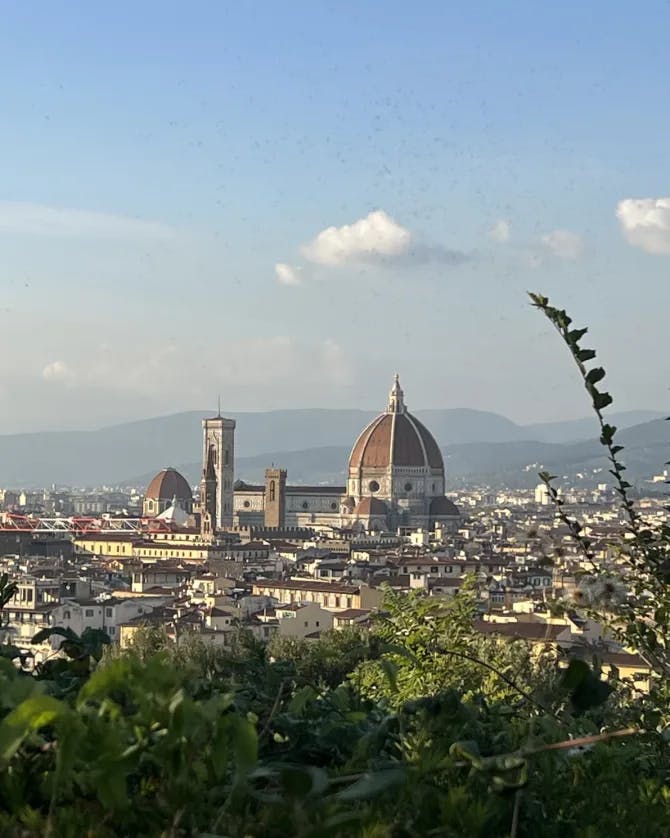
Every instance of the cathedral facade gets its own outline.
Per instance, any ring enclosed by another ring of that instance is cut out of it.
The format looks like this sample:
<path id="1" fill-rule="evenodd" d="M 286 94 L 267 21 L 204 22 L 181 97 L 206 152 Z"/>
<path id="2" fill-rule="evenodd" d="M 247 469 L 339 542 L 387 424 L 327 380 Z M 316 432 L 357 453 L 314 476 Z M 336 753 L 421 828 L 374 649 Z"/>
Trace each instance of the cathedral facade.
<path id="1" fill-rule="evenodd" d="M 348 465 L 346 486 L 292 486 L 288 484 L 286 470 L 266 469 L 264 485 L 252 485 L 239 481 L 234 484 L 232 503 L 233 525 L 240 527 L 252 526 L 270 528 L 327 526 L 365 531 L 393 531 L 399 528 L 453 528 L 460 520 L 459 510 L 445 495 L 445 474 L 442 454 L 433 436 L 423 424 L 407 410 L 402 389 L 396 374 L 386 410 L 374 419 L 360 434 L 352 449 Z M 205 463 L 203 473 L 203 487 L 209 465 Z"/>

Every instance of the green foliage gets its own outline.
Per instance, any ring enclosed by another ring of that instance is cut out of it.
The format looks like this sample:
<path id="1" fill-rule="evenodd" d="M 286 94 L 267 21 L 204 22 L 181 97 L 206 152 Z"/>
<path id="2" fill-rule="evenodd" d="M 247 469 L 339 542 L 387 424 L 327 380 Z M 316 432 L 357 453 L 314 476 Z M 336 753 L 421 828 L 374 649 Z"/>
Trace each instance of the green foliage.
<path id="1" fill-rule="evenodd" d="M 469 579 L 456 596 L 447 598 L 428 598 L 419 593 L 386 592 L 383 615 L 377 619 L 375 635 L 381 642 L 384 655 L 381 659 L 361 663 L 350 677 L 362 695 L 374 700 L 383 700 L 389 706 L 398 708 L 408 701 L 454 689 L 466 700 L 481 696 L 501 702 L 532 704 L 535 699 L 516 684 L 534 678 L 538 688 L 547 676 L 551 678 L 553 657 L 550 652 L 534 660 L 527 645 L 523 643 L 510 643 L 478 634 L 473 629 L 476 601 L 473 581 Z"/>
<path id="2" fill-rule="evenodd" d="M 67 635 L 69 658 L 60 658 L 63 670 L 44 668 L 30 676 L 7 660 L 0 662 L 0 834 L 12 836 L 142 835 L 321 836 L 507 835 L 514 821 L 518 835 L 569 836 L 611 834 L 615 814 L 595 805 L 599 795 L 615 796 L 619 834 L 631 834 L 642 817 L 651 836 L 665 834 L 670 827 L 665 787 L 668 769 L 665 739 L 610 727 L 621 720 L 611 687 L 581 660 L 561 669 L 553 656 L 533 660 L 525 644 L 506 644 L 473 633 L 474 595 L 467 585 L 463 594 L 442 601 L 387 591 L 384 616 L 372 629 L 325 637 L 326 645 L 277 643 L 269 650 L 244 640 L 231 649 L 212 648 L 188 637 L 176 647 L 151 628 L 138 634 L 136 648 L 96 658 L 95 636 Z M 336 685 L 337 651 L 352 655 L 354 669 Z"/>

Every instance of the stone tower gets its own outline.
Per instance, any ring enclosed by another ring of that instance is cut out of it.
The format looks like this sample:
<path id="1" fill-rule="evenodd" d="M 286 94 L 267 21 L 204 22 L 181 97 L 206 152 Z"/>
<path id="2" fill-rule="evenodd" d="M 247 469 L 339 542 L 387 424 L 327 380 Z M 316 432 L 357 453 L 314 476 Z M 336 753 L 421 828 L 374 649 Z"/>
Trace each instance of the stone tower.
<path id="1" fill-rule="evenodd" d="M 202 534 L 214 534 L 220 529 L 232 526 L 233 520 L 234 449 L 235 420 L 218 417 L 203 420 L 203 475 L 201 486 Z"/>
<path id="2" fill-rule="evenodd" d="M 270 528 L 283 528 L 285 523 L 285 491 L 287 476 L 287 472 L 283 469 L 271 468 L 265 470 L 264 526 Z"/>

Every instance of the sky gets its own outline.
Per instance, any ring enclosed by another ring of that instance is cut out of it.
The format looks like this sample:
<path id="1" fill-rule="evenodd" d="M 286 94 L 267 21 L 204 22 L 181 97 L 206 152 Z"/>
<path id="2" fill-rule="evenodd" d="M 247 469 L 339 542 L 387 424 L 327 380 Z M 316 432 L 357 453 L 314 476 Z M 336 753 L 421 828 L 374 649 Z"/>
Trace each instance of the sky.
<path id="1" fill-rule="evenodd" d="M 309 407 L 384 408 L 393 373 L 399 371 L 410 409 L 464 407 L 495 411 L 521 423 L 575 418 L 588 414 L 588 404 L 565 348 L 525 296 L 539 290 L 589 329 L 589 339 L 605 368 L 617 409 L 668 408 L 667 324 L 670 307 L 670 110 L 667 105 L 669 2 L 604 2 L 376 2 L 181 2 L 51 3 L 5 4 L 0 44 L 0 432 L 90 428 L 189 409 L 210 409 L 220 395 L 224 412 Z"/>

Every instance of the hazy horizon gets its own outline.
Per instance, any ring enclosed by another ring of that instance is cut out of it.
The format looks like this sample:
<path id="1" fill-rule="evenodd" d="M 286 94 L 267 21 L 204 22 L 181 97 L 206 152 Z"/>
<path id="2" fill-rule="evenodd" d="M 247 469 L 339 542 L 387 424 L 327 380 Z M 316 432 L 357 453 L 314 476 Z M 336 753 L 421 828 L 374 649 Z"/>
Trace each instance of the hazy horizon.
<path id="1" fill-rule="evenodd" d="M 0 433 L 96 427 L 177 412 L 222 398 L 224 412 L 312 407 L 383 409 L 392 373 L 399 369 L 410 407 L 490 409 L 522 425 L 588 416 L 588 403 L 571 360 L 552 329 L 528 303 L 526 290 L 540 291 L 591 330 L 587 343 L 598 351 L 618 412 L 662 403 L 668 394 L 667 313 L 670 308 L 670 200 L 667 179 L 668 109 L 663 106 L 670 59 L 666 44 L 670 6 L 655 1 L 631 10 L 602 1 L 543 6 L 525 0 L 499 7 L 429 1 L 409 9 L 401 2 L 256 4 L 197 3 L 171 6 L 151 1 L 100 7 L 77 2 L 51 7 L 17 4 L 5 9 L 0 39 L 3 175 L 0 197 L 0 404 Z M 643 58 L 630 53 L 635 43 L 646 44 Z"/>
<path id="2" fill-rule="evenodd" d="M 61 427 L 27 426 L 14 430 L 0 431 L 0 436 L 12 436 L 24 434 L 97 432 L 112 427 L 153 422 L 183 414 L 194 413 L 200 414 L 203 418 L 216 415 L 217 411 L 216 407 L 210 410 L 193 408 L 147 416 L 140 416 L 97 424 L 88 424 L 84 423 Z M 590 420 L 595 421 L 595 417 L 586 410 L 582 414 L 567 418 L 558 418 L 537 422 L 517 420 L 498 411 L 460 406 L 443 408 L 437 407 L 409 406 L 410 412 L 419 414 L 434 411 L 471 411 L 500 417 L 520 427 L 568 423 Z M 221 415 L 237 416 L 241 414 L 259 414 L 316 411 L 334 412 L 339 411 L 359 411 L 366 414 L 382 412 L 383 407 L 347 407 L 342 405 L 327 407 L 303 406 L 299 407 L 241 410 L 232 408 L 225 410 L 222 405 Z M 613 406 L 609 414 L 658 414 L 658 418 L 666 416 L 667 411 L 653 408 L 639 408 L 628 411 L 618 410 Z"/>

